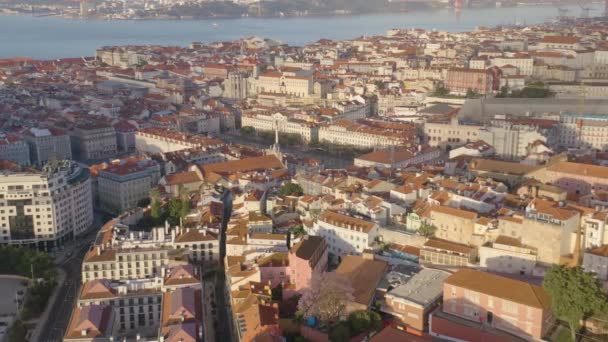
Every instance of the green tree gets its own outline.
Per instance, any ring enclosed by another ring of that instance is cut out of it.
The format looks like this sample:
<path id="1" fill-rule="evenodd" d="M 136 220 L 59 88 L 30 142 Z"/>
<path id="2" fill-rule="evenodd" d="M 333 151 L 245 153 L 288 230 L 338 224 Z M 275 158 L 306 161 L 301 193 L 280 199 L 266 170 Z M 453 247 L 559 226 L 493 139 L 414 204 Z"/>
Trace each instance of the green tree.
<path id="1" fill-rule="evenodd" d="M 149 198 L 143 198 L 137 202 L 137 206 L 141 208 L 146 208 L 151 202 Z"/>
<path id="2" fill-rule="evenodd" d="M 21 313 L 21 319 L 27 320 L 38 317 L 41 315 L 45 308 L 55 286 L 56 285 L 54 281 L 42 281 L 31 286 L 27 294 L 23 309 Z"/>
<path id="3" fill-rule="evenodd" d="M 433 95 L 436 96 L 440 97 L 449 95 L 450 90 L 444 86 L 444 83 L 440 82 L 438 83 L 437 83 L 433 92 Z"/>
<path id="4" fill-rule="evenodd" d="M 355 311 L 349 314 L 348 321 L 353 332 L 356 335 L 368 330 L 371 326 L 371 322 L 370 317 L 368 312 L 364 310 L 358 310 L 360 311 Z"/>
<path id="5" fill-rule="evenodd" d="M 179 217 L 183 219 L 187 217 L 187 216 L 190 212 L 191 206 L 190 200 L 188 196 L 184 196 L 181 200 L 181 204 L 179 213 Z"/>
<path id="6" fill-rule="evenodd" d="M 497 93 L 497 97 L 503 98 L 508 96 L 509 92 L 509 90 L 508 86 L 505 85 L 500 88 L 500 91 L 498 95 Z"/>
<path id="7" fill-rule="evenodd" d="M 371 326 L 372 329 L 376 330 L 376 331 L 381 329 L 382 327 L 382 318 L 380 314 L 378 312 L 374 311 L 369 311 L 370 320 Z"/>
<path id="8" fill-rule="evenodd" d="M 297 145 L 301 144 L 302 140 L 300 135 L 298 134 L 287 134 L 282 136 L 279 138 L 284 138 L 286 144 L 290 146 Z"/>
<path id="9" fill-rule="evenodd" d="M 155 220 L 159 220 L 161 217 L 161 210 L 160 203 L 157 201 L 152 201 L 151 206 L 150 216 Z"/>
<path id="10" fill-rule="evenodd" d="M 330 331 L 330 340 L 333 342 L 346 342 L 350 339 L 352 334 L 351 330 L 349 326 L 346 322 L 340 322 L 332 327 Z"/>
<path id="11" fill-rule="evenodd" d="M 8 246 L 2 246 L 0 249 L 0 274 L 9 274 L 20 275 L 26 277 L 32 277 L 32 269 L 35 278 L 42 278 L 48 281 L 52 282 L 56 279 L 57 273 L 56 267 L 52 259 L 47 253 L 33 250 L 24 247 Z"/>
<path id="12" fill-rule="evenodd" d="M 150 195 L 151 209 L 150 216 L 156 220 L 160 220 L 161 216 L 160 194 L 160 190 L 158 188 L 154 188 L 150 191 Z"/>
<path id="13" fill-rule="evenodd" d="M 8 341 L 11 342 L 21 342 L 26 341 L 26 338 L 27 330 L 22 321 L 18 320 L 14 322 L 9 331 L 8 337 Z"/>
<path id="14" fill-rule="evenodd" d="M 296 224 L 291 230 L 292 233 L 294 237 L 298 237 L 307 235 L 307 232 L 303 225 L 304 224 Z"/>
<path id="15" fill-rule="evenodd" d="M 606 295 L 602 291 L 597 279 L 590 273 L 585 272 L 581 267 L 569 267 L 561 265 L 555 265 L 550 268 L 545 277 L 543 283 L 543 288 L 551 299 L 551 305 L 554 313 L 560 318 L 569 324 L 572 340 L 576 342 L 576 335 L 580 329 L 580 321 L 592 315 L 605 311 L 607 307 Z"/>
<path id="16" fill-rule="evenodd" d="M 173 225 L 179 224 L 179 220 L 180 216 L 182 213 L 182 201 L 177 198 L 173 198 L 169 201 L 168 206 L 168 219 L 170 224 Z"/>
<path id="17" fill-rule="evenodd" d="M 359 310 L 360 311 L 355 311 L 349 314 L 347 321 L 349 323 L 351 330 L 355 335 L 371 330 L 379 330 L 381 327 L 381 316 L 377 312 L 373 311 Z"/>
<path id="18" fill-rule="evenodd" d="M 476 92 L 469 88 L 466 93 L 465 97 L 470 99 L 478 97 L 478 94 Z"/>
<path id="19" fill-rule="evenodd" d="M 433 237 L 435 233 L 437 228 L 433 225 L 426 223 L 422 223 L 418 231 L 420 235 L 421 235 L 427 238 Z"/>
<path id="20" fill-rule="evenodd" d="M 289 182 L 286 182 L 279 190 L 279 194 L 282 196 L 299 196 L 303 195 L 303 190 L 301 186 L 297 184 Z"/>
<path id="21" fill-rule="evenodd" d="M 255 128 L 251 126 L 243 126 L 245 127 L 241 127 L 240 131 L 243 135 L 247 135 L 249 136 L 255 134 Z"/>

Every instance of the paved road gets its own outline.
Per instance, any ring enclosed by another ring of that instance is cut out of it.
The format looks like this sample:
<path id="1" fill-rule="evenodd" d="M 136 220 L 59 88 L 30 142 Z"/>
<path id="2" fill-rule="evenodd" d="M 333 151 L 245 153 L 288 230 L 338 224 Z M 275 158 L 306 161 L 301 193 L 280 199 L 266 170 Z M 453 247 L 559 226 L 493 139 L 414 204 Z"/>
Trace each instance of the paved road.
<path id="1" fill-rule="evenodd" d="M 48 318 L 39 339 L 40 342 L 48 342 L 61 341 L 67 328 L 80 284 L 81 270 L 81 263 L 89 245 L 83 245 L 75 252 L 73 257 L 65 261 L 61 266 L 66 275 L 65 281 L 58 290 L 59 291 L 54 303 L 50 304 L 52 309 L 51 313 Z"/>
<path id="2" fill-rule="evenodd" d="M 55 342 L 62 341 L 70 319 L 72 311 L 74 307 L 81 281 L 81 264 L 85 254 L 89 248 L 102 224 L 101 216 L 96 215 L 94 226 L 90 233 L 86 236 L 76 241 L 78 242 L 72 245 L 71 256 L 60 262 L 59 266 L 64 271 L 66 276 L 63 284 L 59 287 L 57 295 L 54 302 L 49 304 L 51 308 L 51 312 L 40 335 L 39 342 Z"/>
<path id="3" fill-rule="evenodd" d="M 222 276 L 216 278 L 215 296 L 216 300 L 216 319 L 218 324 L 215 328 L 216 337 L 216 341 L 225 341 L 230 342 L 234 340 L 232 335 L 231 328 L 229 324 L 230 320 L 228 307 L 229 307 L 228 299 L 225 295 L 225 278 L 223 273 L 221 273 Z"/>

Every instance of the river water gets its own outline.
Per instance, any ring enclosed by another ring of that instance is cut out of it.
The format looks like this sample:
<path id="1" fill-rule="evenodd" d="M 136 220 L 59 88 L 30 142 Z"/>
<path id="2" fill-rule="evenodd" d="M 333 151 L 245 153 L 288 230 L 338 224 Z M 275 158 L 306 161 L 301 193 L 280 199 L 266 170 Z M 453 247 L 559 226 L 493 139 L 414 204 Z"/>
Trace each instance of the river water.
<path id="1" fill-rule="evenodd" d="M 210 42 L 217 41 L 227 41 L 249 36 L 256 36 L 276 39 L 289 44 L 301 45 L 315 41 L 321 38 L 342 39 L 353 38 L 363 35 L 384 34 L 389 28 L 417 28 L 456 31 L 468 31 L 480 26 L 491 26 L 518 23 L 534 24 L 549 21 L 558 14 L 557 7 L 544 5 L 502 8 L 463 8 L 459 14 L 449 9 L 410 12 L 399 14 L 377 14 L 356 16 L 279 18 L 246 18 L 210 20 L 171 20 L 115 21 L 66 19 L 59 17 L 35 17 L 27 15 L 0 15 L 0 59 L 20 56 L 42 59 L 50 59 L 64 57 L 93 56 L 97 47 L 107 45 L 148 44 L 176 45 L 185 46 L 194 41 Z M 601 3 L 593 3 L 591 7 L 591 16 L 601 15 L 602 7 Z M 580 15 L 580 8 L 576 5 L 566 6 L 572 15 Z"/>

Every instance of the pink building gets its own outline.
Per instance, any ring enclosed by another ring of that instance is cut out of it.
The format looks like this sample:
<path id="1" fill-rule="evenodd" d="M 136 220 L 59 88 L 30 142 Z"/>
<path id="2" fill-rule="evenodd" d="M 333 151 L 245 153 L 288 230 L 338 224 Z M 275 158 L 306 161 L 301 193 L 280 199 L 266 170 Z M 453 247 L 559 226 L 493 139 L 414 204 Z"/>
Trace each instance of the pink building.
<path id="1" fill-rule="evenodd" d="M 541 169 L 532 176 L 544 182 L 548 182 L 565 190 L 570 194 L 577 195 L 587 195 L 593 190 L 608 190 L 608 167 L 603 166 L 563 161 L 549 166 L 545 169 Z"/>
<path id="2" fill-rule="evenodd" d="M 296 243 L 288 253 L 274 253 L 257 261 L 260 272 L 260 283 L 269 284 L 273 288 L 281 284 L 285 285 L 290 284 L 289 289 L 296 292 L 309 286 L 313 272 L 321 272 L 325 271 L 327 267 L 328 253 L 327 243 L 323 237 L 315 236 L 305 236 L 300 242 Z"/>
<path id="3" fill-rule="evenodd" d="M 261 283 L 266 284 L 270 284 L 271 288 L 274 288 L 279 285 L 290 283 L 289 274 L 290 263 L 286 253 L 274 253 L 267 257 L 258 260 L 258 265 L 260 272 Z"/>
<path id="4" fill-rule="evenodd" d="M 288 255 L 289 261 L 289 275 L 291 283 L 294 285 L 294 290 L 298 292 L 303 288 L 307 288 L 310 284 L 311 279 L 314 272 L 323 272 L 327 269 L 328 253 L 327 243 L 323 237 L 317 236 L 305 236 L 302 240 L 293 246 Z"/>
<path id="5" fill-rule="evenodd" d="M 544 337 L 555 321 L 550 309 L 550 299 L 541 287 L 524 282 L 484 272 L 468 269 L 463 269 L 451 275 L 444 283 L 443 304 L 442 312 L 437 314 L 436 321 L 431 320 L 431 333 L 436 336 L 441 336 L 471 341 L 482 341 L 481 333 L 477 339 L 475 332 L 490 333 L 496 335 L 498 341 L 507 334 L 514 337 L 510 340 L 538 340 Z M 467 331 L 463 329 L 455 329 L 454 325 L 465 326 Z M 469 329 L 476 324 L 475 330 Z"/>

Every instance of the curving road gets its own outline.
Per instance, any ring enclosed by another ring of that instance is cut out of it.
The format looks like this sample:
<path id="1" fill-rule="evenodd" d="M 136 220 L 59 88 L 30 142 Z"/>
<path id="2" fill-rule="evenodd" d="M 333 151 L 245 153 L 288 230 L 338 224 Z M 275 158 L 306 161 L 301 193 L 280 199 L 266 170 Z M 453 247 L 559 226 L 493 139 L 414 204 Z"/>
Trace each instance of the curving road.
<path id="1" fill-rule="evenodd" d="M 88 249 L 95 238 L 96 233 L 103 224 L 101 216 L 96 215 L 94 222 L 94 226 L 91 232 L 77 242 L 71 251 L 72 255 L 58 265 L 65 273 L 65 280 L 58 289 L 58 294 L 55 298 L 54 302 L 48 304 L 51 310 L 47 320 L 44 324 L 43 328 L 38 340 L 32 342 L 57 342 L 62 341 L 70 319 L 78 294 L 81 282 L 81 263 Z"/>

